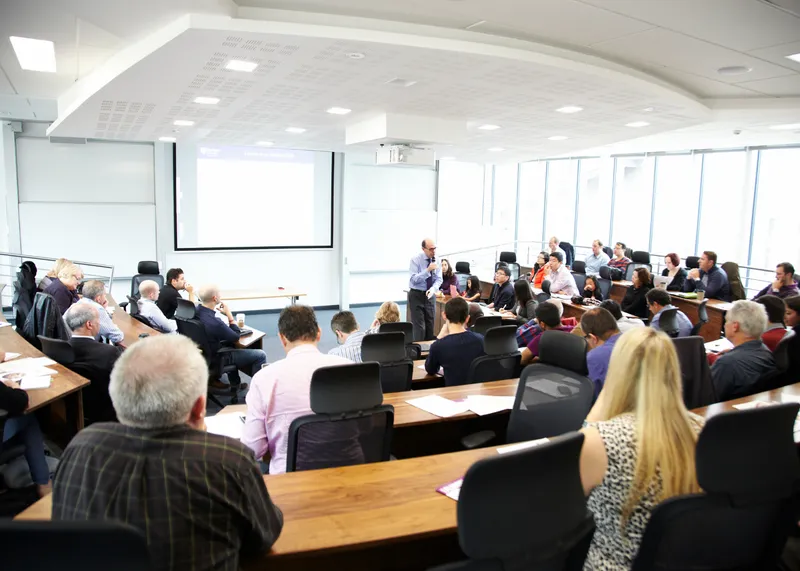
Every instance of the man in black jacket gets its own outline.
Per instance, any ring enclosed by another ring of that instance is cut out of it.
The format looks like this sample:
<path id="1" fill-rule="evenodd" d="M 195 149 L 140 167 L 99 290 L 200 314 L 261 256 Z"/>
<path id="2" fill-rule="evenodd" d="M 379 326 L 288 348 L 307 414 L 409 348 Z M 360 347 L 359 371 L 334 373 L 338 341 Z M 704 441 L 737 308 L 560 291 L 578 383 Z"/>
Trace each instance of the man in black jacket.
<path id="1" fill-rule="evenodd" d="M 114 421 L 116 417 L 108 391 L 111 371 L 122 352 L 122 348 L 96 341 L 100 326 L 98 311 L 93 306 L 86 304 L 75 304 L 68 309 L 64 316 L 67 325 L 72 332 L 72 337 L 69 342 L 75 354 L 75 360 L 69 368 L 91 380 L 91 385 L 84 390 L 84 403 L 86 415 L 91 421 Z"/>
<path id="2" fill-rule="evenodd" d="M 502 265 L 497 268 L 495 275 L 495 284 L 492 290 L 488 307 L 493 308 L 499 311 L 504 309 L 511 310 L 515 304 L 515 299 L 513 286 L 510 281 L 510 269 L 506 265 Z"/>

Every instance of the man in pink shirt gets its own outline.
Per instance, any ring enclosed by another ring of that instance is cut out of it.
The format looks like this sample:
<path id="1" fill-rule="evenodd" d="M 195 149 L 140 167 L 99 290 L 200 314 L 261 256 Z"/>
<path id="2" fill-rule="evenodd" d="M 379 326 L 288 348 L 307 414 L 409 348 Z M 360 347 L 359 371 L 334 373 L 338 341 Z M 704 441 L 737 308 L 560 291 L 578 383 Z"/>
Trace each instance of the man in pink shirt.
<path id="1" fill-rule="evenodd" d="M 294 419 L 312 413 L 310 406 L 310 383 L 313 372 L 322 367 L 353 364 L 350 360 L 338 356 L 321 353 L 317 347 L 321 334 L 313 309 L 302 305 L 288 306 L 281 312 L 278 323 L 279 336 L 287 357 L 262 369 L 253 377 L 251 387 L 246 397 L 247 413 L 241 442 L 252 449 L 256 459 L 269 459 L 269 473 L 274 474 L 286 472 L 289 427 Z"/>

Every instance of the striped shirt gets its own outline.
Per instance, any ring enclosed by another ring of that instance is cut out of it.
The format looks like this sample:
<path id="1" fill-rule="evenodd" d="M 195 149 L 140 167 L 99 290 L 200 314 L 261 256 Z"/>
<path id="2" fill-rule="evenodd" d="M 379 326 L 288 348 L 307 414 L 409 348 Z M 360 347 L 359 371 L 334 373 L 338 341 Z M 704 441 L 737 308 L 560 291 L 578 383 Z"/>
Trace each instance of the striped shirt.
<path id="1" fill-rule="evenodd" d="M 362 363 L 361 352 L 361 345 L 365 333 L 360 331 L 355 331 L 348 336 L 344 343 L 330 350 L 327 354 L 343 357 L 356 363 Z"/>
<path id="2" fill-rule="evenodd" d="M 143 531 L 146 536 L 154 569 L 173 571 L 238 570 L 240 555 L 264 553 L 275 543 L 283 524 L 283 514 L 271 501 L 262 476 L 249 449 L 236 440 L 195 430 L 187 425 L 147 430 L 114 423 L 100 423 L 82 430 L 68 445 L 62 457 L 54 479 L 52 516 L 54 520 L 78 520 L 107 519 L 125 522 Z"/>

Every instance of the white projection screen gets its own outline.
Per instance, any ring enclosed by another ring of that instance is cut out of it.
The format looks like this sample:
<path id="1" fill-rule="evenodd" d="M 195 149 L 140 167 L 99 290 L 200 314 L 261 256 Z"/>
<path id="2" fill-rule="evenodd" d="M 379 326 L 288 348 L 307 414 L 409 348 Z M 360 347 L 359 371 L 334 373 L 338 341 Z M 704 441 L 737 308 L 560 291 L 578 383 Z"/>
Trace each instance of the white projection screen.
<path id="1" fill-rule="evenodd" d="M 175 250 L 331 248 L 333 244 L 333 153 L 328 152 L 217 145 L 175 145 Z"/>

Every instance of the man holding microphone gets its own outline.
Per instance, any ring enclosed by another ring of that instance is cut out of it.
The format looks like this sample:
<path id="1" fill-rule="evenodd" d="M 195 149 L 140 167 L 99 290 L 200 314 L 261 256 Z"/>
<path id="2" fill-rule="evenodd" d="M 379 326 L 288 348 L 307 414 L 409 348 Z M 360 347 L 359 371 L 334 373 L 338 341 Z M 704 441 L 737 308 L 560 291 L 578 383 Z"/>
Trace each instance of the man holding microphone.
<path id="1" fill-rule="evenodd" d="M 436 263 L 435 254 L 436 247 L 433 239 L 424 239 L 421 244 L 422 252 L 413 257 L 410 262 L 410 270 L 408 301 L 408 310 L 413 328 L 414 341 L 430 340 L 435 338 L 434 327 L 435 302 L 434 297 L 443 280 L 440 266 Z"/>

